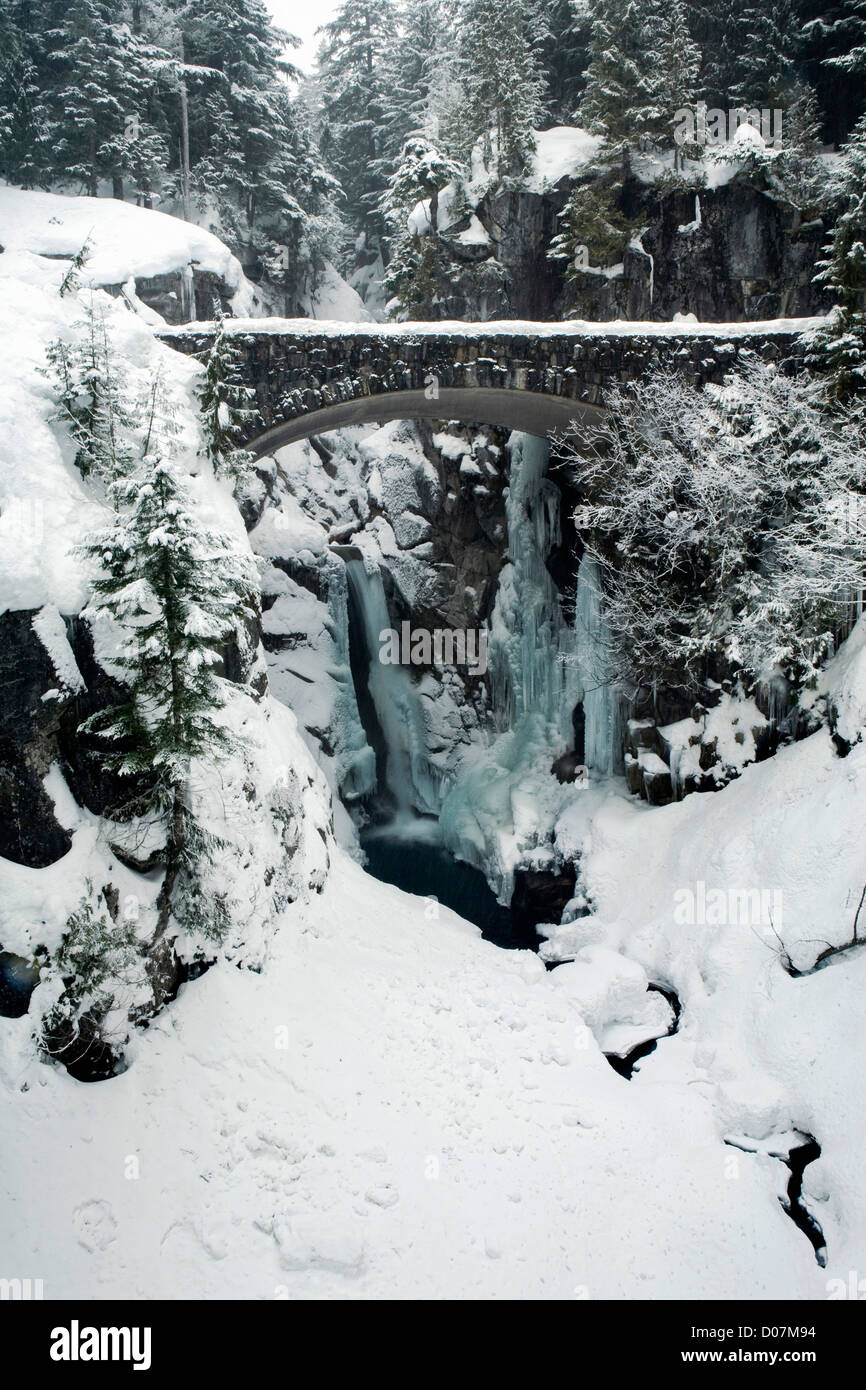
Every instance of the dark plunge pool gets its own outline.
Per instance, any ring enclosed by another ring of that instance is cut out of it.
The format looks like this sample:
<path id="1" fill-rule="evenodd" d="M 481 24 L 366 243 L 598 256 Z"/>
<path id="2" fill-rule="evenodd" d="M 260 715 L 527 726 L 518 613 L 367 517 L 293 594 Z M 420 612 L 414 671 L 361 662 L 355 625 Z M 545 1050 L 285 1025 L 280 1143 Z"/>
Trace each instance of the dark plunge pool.
<path id="1" fill-rule="evenodd" d="M 377 878 L 418 896 L 435 899 L 478 926 L 486 939 L 505 949 L 538 949 L 540 939 L 531 921 L 499 903 L 481 872 L 453 857 L 432 835 L 392 832 L 384 827 L 361 835 L 361 843 L 367 857 L 367 871 Z"/>

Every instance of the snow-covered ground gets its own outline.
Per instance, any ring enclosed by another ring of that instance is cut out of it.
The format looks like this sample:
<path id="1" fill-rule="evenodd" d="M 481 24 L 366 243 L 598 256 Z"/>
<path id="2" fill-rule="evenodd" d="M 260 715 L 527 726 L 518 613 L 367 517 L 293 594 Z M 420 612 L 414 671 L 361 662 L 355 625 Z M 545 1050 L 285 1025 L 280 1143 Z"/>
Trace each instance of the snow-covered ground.
<path id="1" fill-rule="evenodd" d="M 789 979 L 767 941 L 752 931 L 673 927 L 671 897 L 679 883 L 725 871 L 748 883 L 791 883 L 794 932 L 824 934 L 851 925 L 847 894 L 862 870 L 848 830 L 866 791 L 866 748 L 858 748 L 840 768 L 822 732 L 716 794 L 663 810 L 644 811 L 614 794 L 594 803 L 588 869 L 605 917 L 584 920 L 583 939 L 603 936 L 681 992 L 680 1033 L 662 1041 L 630 1083 L 610 1069 L 593 1036 L 633 1007 L 635 966 L 606 952 L 596 957 L 593 1007 L 567 965 L 548 975 L 531 952 L 503 953 L 448 911 L 379 883 L 338 853 L 323 896 L 289 908 L 261 975 L 221 965 L 190 986 L 136 1043 L 128 1073 L 88 1088 L 29 1056 L 28 1020 L 3 1020 L 5 1265 L 46 1279 L 46 1296 L 221 1297 L 824 1298 L 828 1280 L 862 1267 L 866 1221 L 860 1175 L 865 1126 L 858 1091 L 866 1050 L 859 1022 L 866 956 L 849 956 L 802 980 Z M 777 1159 L 725 1146 L 725 1136 L 758 1140 L 805 1127 L 817 1136 L 824 1152 L 806 1173 L 806 1201 L 823 1226 L 830 1254 L 826 1270 L 778 1203 L 788 1172 Z M 821 919 L 797 925 L 797 913 L 824 901 Z M 34 1201 L 32 1161 L 40 1154 L 39 1201 Z"/>
<path id="2" fill-rule="evenodd" d="M 134 303 L 135 280 L 177 272 L 188 276 L 193 269 L 217 276 L 227 286 L 235 315 L 262 315 L 267 297 L 245 277 L 239 260 L 215 234 L 195 224 L 167 214 L 111 198 L 97 198 L 21 190 L 0 183 L 0 242 L 6 254 L 24 253 L 46 258 L 72 258 L 88 243 L 89 252 L 80 277 L 82 284 L 97 287 L 122 285 Z M 358 322 L 371 319 L 359 296 L 337 272 L 327 261 L 305 306 L 313 318 Z M 159 322 L 158 314 L 139 306 L 150 321 Z"/>
<path id="3" fill-rule="evenodd" d="M 290 910 L 263 975 L 219 967 L 197 982 L 137 1041 L 132 1068 L 120 1078 L 88 1088 L 20 1054 L 28 1020 L 3 1022 L 7 1118 L 3 1168 L 5 1266 L 45 1277 L 45 1297 L 518 1297 L 527 1298 L 822 1297 L 827 1277 L 776 1199 L 783 1168 L 776 1160 L 741 1157 L 733 1178 L 714 1101 L 713 1067 L 663 1056 L 631 1084 L 609 1069 L 556 974 L 547 975 L 532 954 L 503 954 L 446 911 L 430 922 L 424 903 L 379 884 L 341 859 L 321 900 Z M 855 1252 L 843 1244 L 842 1223 L 851 1221 L 854 1172 L 822 1214 L 846 1272 Z M 791 1058 L 808 1063 L 810 1048 L 796 1037 L 809 1009 L 804 1002 L 796 1014 L 777 1008 Z M 854 966 L 843 967 L 833 1009 L 836 1024 L 854 1005 Z M 33 1155 L 40 1155 L 39 1202 L 33 1200 Z M 838 1076 L 831 1094 L 845 1101 Z"/>
<path id="4" fill-rule="evenodd" d="M 147 210 L 116 199 L 66 196 L 41 192 L 25 191 L 0 184 L 0 241 L 7 252 L 26 252 L 53 258 L 73 257 L 89 242 L 90 252 L 80 280 L 96 287 L 124 284 L 130 280 L 186 270 L 192 266 L 217 276 L 230 288 L 237 313 L 252 313 L 256 297 L 255 289 L 245 278 L 239 261 L 217 236 L 193 224 L 155 210 Z"/>

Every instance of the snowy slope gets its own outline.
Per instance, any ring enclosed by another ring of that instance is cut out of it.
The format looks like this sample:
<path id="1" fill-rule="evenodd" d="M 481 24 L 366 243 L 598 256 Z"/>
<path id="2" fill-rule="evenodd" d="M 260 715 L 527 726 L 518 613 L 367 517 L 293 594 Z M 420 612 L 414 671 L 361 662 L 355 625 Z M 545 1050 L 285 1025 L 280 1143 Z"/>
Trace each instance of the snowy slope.
<path id="1" fill-rule="evenodd" d="M 118 200 L 27 191 L 0 184 L 0 244 L 7 253 L 27 252 L 48 258 L 74 257 L 88 240 L 92 248 L 80 281 L 93 287 L 127 285 L 129 281 L 173 272 L 188 273 L 190 268 L 215 275 L 228 286 L 234 314 L 255 316 L 263 312 L 263 294 L 245 277 L 240 262 L 219 237 L 204 228 L 159 211 L 146 209 Z M 312 318 L 359 322 L 372 318 L 362 301 L 329 261 L 324 264 L 315 290 L 304 303 Z"/>
<path id="2" fill-rule="evenodd" d="M 57 677 L 56 697 L 74 692 L 81 683 L 62 619 L 79 613 L 90 596 L 90 573 L 75 549 L 110 517 L 110 507 L 101 483 L 84 479 L 74 464 L 75 445 L 57 422 L 54 389 L 47 373 L 47 348 L 56 340 L 69 342 L 82 332 L 89 303 L 100 313 L 130 401 L 143 401 L 154 380 L 163 377 L 178 429 L 172 447 L 202 525 L 226 532 L 238 549 L 249 550 L 249 540 L 229 484 L 216 479 L 201 459 L 195 386 L 202 368 L 157 340 L 149 323 L 121 300 L 85 287 L 62 298 L 57 291 L 69 261 L 47 259 L 33 252 L 8 250 L 0 256 L 0 368 L 5 386 L 0 396 L 0 612 L 34 610 L 33 627 L 51 658 Z M 266 954 L 272 901 L 289 890 L 282 871 L 297 875 L 293 892 L 323 876 L 330 814 L 326 790 L 296 733 L 293 715 L 267 700 L 258 704 L 238 688 L 224 715 L 244 742 L 249 768 L 238 757 L 227 768 L 197 768 L 200 795 L 217 833 L 236 845 L 250 872 L 239 883 L 247 902 L 238 917 L 247 938 L 231 948 L 246 960 L 260 962 Z M 4 948 L 29 953 L 40 943 L 52 950 L 82 896 L 85 880 L 115 883 L 141 900 L 143 924 L 159 885 L 128 873 L 115 859 L 107 842 L 116 832 L 76 806 L 56 766 L 43 779 L 59 821 L 73 833 L 73 846 L 64 858 L 43 872 L 0 858 L 0 896 L 4 905 L 0 933 Z M 294 857 L 287 855 L 281 832 L 281 802 L 291 794 L 307 803 Z M 97 658 L 110 674 L 114 650 L 98 626 L 94 631 Z M 256 797 L 248 797 L 244 782 L 254 779 Z M 96 200 L 100 209 L 113 206 L 109 200 Z"/>
<path id="3" fill-rule="evenodd" d="M 45 1271 L 45 1297 L 380 1297 L 821 1297 L 823 1280 L 804 1238 L 778 1208 L 772 1160 L 744 1164 L 740 1182 L 724 1182 L 726 1154 L 703 1088 L 679 1084 L 665 1101 L 616 1075 L 601 1056 L 565 992 L 530 953 L 504 953 L 445 910 L 431 922 L 425 903 L 380 884 L 341 857 L 322 898 L 289 910 L 266 971 L 261 976 L 221 967 L 183 990 L 178 1002 L 138 1039 L 134 1064 L 123 1076 L 89 1089 L 26 1058 L 27 1021 L 4 1022 L 8 1125 L 0 1183 L 8 1233 L 4 1249 L 9 1267 Z M 32 1153 L 41 1153 L 39 1214 L 32 1203 Z"/>
<path id="4" fill-rule="evenodd" d="M 552 188 L 564 177 L 575 177 L 589 165 L 597 154 L 603 142 L 603 138 L 578 127 L 560 126 L 543 131 L 535 131 L 536 147 L 529 176 L 525 185 L 529 191 L 540 193 Z"/>
<path id="5" fill-rule="evenodd" d="M 562 852 L 583 855 L 583 882 L 594 912 L 552 932 L 548 955 L 564 957 L 601 942 L 640 962 L 652 978 L 675 988 L 684 1006 L 679 1033 L 643 1063 L 635 1086 L 654 1096 L 660 1111 L 679 1107 L 685 1088 L 698 1089 L 712 1106 L 719 1132 L 765 1140 L 791 1129 L 812 1133 L 823 1147 L 820 1159 L 805 1172 L 806 1203 L 822 1225 L 829 1249 L 828 1276 L 843 1276 L 861 1261 L 866 1243 L 866 1203 L 861 1176 L 861 1156 L 866 1136 L 861 1081 L 866 1055 L 861 1019 L 866 975 L 866 951 L 860 948 L 831 959 L 817 972 L 793 979 L 781 966 L 781 940 L 798 968 L 806 971 L 826 946 L 848 940 L 866 876 L 866 853 L 858 830 L 866 791 L 866 747 L 861 743 L 840 760 L 825 729 L 748 769 L 724 790 L 656 810 L 624 797 L 577 803 L 561 818 L 557 836 Z M 719 915 L 697 910 L 701 884 L 728 897 Z M 766 892 L 772 923 L 731 896 Z"/>
<path id="6" fill-rule="evenodd" d="M 859 1022 L 866 955 L 854 953 L 801 980 L 785 975 L 766 931 L 748 926 L 680 925 L 672 915 L 676 892 L 694 882 L 783 885 L 785 941 L 848 931 L 864 858 L 851 832 L 866 792 L 866 748 L 840 761 L 823 731 L 746 772 L 721 792 L 653 810 L 599 787 L 578 797 L 559 823 L 561 849 L 580 852 L 595 912 L 559 934 L 565 952 L 595 944 L 582 961 L 547 974 L 532 954 L 500 952 L 450 912 L 376 882 L 338 852 L 324 894 L 288 908 L 261 975 L 219 966 L 195 983 L 135 1043 L 129 1072 L 89 1090 L 32 1058 L 26 1019 L 4 1022 L 4 1077 L 9 1115 L 0 1190 L 10 1232 L 6 1248 L 15 1268 L 46 1270 L 46 1296 L 290 1297 L 763 1298 L 819 1299 L 862 1258 L 866 1226 L 859 1158 L 866 1135 L 858 1088 L 866 1051 Z M 611 1071 L 596 1042 L 621 1030 L 646 977 L 677 989 L 683 1008 L 679 1033 L 661 1042 L 630 1083 Z M 789 1173 L 777 1158 L 730 1147 L 726 1138 L 771 1150 L 793 1130 L 815 1134 L 824 1152 L 806 1172 L 805 1199 L 824 1229 L 829 1255 L 825 1270 L 780 1205 Z M 33 1213 L 30 1159 L 42 1154 L 39 1215 Z"/>
<path id="7" fill-rule="evenodd" d="M 89 240 L 92 250 L 82 275 L 82 283 L 98 286 L 123 284 L 129 280 L 186 270 L 191 265 L 222 278 L 234 296 L 236 312 L 252 313 L 256 292 L 244 276 L 239 261 L 217 236 L 195 225 L 157 211 L 144 209 L 116 199 L 67 196 L 20 190 L 0 184 L 0 242 L 7 252 L 29 252 L 48 257 L 72 257 Z"/>

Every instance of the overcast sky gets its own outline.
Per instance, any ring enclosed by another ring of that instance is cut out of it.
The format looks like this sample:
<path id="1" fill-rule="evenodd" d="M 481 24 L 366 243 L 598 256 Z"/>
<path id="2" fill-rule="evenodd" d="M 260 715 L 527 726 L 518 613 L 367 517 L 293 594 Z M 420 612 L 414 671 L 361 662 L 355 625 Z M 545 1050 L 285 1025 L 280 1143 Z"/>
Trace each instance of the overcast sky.
<path id="1" fill-rule="evenodd" d="M 298 36 L 303 42 L 303 48 L 293 51 L 292 60 L 306 72 L 312 69 L 319 43 L 315 36 L 315 28 L 329 21 L 337 8 L 339 0 L 266 0 L 267 7 L 278 26 Z"/>

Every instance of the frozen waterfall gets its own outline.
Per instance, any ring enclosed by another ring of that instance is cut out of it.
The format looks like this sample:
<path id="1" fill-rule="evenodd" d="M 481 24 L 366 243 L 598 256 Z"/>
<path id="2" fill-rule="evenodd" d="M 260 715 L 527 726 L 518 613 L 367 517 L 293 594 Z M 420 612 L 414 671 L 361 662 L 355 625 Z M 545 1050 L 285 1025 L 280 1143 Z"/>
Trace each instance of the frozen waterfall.
<path id="1" fill-rule="evenodd" d="M 545 439 L 519 433 L 512 437 L 510 482 L 506 503 L 509 561 L 503 568 L 491 622 L 489 661 L 494 724 L 499 733 L 515 728 L 524 716 L 535 715 L 552 727 L 552 735 L 570 745 L 572 734 L 571 713 L 582 692 L 574 657 L 574 635 L 563 614 L 559 593 L 545 563 L 560 540 L 560 490 L 546 477 L 550 449 Z"/>
<path id="2" fill-rule="evenodd" d="M 578 572 L 575 612 L 575 632 L 578 666 L 582 688 L 582 698 L 585 721 L 584 763 L 590 768 L 605 776 L 622 771 L 623 764 L 622 741 L 622 702 L 610 684 L 608 656 L 608 630 L 603 617 L 599 567 L 594 557 L 585 552 L 581 560 Z"/>
<path id="3" fill-rule="evenodd" d="M 360 630 L 357 634 L 363 644 L 367 690 L 381 738 L 385 787 L 393 800 L 397 815 L 406 817 L 415 812 L 437 814 L 439 807 L 440 791 L 437 779 L 427 757 L 425 726 L 418 699 L 408 671 L 402 666 L 382 663 L 379 658 L 383 636 L 393 625 L 389 614 L 380 570 L 377 564 L 368 569 L 363 559 L 346 559 L 346 573 L 352 605 Z"/>
<path id="4" fill-rule="evenodd" d="M 564 615 L 561 596 L 547 568 L 547 561 L 561 541 L 560 491 L 548 477 L 549 447 L 545 440 L 528 434 L 512 437 L 511 475 L 507 505 L 509 562 L 503 569 L 492 619 L 489 657 L 494 723 L 499 732 L 516 729 L 524 717 L 533 716 L 548 727 L 552 744 L 572 747 L 574 707 L 582 702 L 585 721 L 584 763 L 604 775 L 622 770 L 620 700 L 611 688 L 608 673 L 608 634 L 603 618 L 598 565 L 590 555 L 584 555 L 579 566 L 573 624 Z"/>

